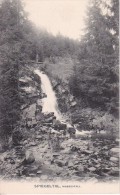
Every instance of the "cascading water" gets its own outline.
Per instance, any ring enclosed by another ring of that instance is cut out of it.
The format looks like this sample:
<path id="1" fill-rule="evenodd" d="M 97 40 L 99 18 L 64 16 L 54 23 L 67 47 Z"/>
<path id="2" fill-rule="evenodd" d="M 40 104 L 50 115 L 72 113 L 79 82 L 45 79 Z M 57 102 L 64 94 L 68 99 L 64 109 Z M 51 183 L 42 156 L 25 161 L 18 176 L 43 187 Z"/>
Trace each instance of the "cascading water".
<path id="1" fill-rule="evenodd" d="M 47 113 L 54 112 L 54 116 L 55 116 L 57 120 L 61 121 L 61 122 L 66 124 L 68 128 L 70 127 L 74 127 L 68 122 L 67 122 L 59 111 L 58 109 L 57 100 L 55 93 L 53 89 L 50 81 L 48 77 L 48 76 L 38 69 L 37 68 L 34 72 L 40 77 L 41 81 L 41 87 L 42 91 L 46 94 L 46 97 L 42 99 L 42 102 L 43 106 L 42 111 L 43 113 Z M 83 135 L 87 133 L 89 134 L 89 132 L 85 131 L 80 132 L 80 131 L 77 130 L 77 128 L 75 128 L 76 130 L 76 136 L 77 134 L 79 135 Z"/>
<path id="2" fill-rule="evenodd" d="M 41 79 L 41 87 L 42 91 L 46 94 L 46 97 L 42 99 L 43 108 L 42 111 L 44 113 L 49 112 L 47 113 L 51 112 L 54 112 L 54 114 L 58 120 L 62 121 L 62 116 L 58 109 L 56 96 L 51 84 L 50 80 L 49 80 L 48 76 L 41 71 L 37 69 L 36 71 L 35 69 L 35 73 L 39 75 Z"/>

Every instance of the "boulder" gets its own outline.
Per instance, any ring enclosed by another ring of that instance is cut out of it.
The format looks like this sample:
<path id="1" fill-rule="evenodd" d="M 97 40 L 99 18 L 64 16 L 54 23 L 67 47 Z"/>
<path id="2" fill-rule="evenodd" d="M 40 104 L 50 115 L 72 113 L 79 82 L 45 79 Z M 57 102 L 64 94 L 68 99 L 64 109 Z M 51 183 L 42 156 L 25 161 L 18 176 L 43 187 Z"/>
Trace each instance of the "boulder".
<path id="1" fill-rule="evenodd" d="M 44 117 L 43 113 L 39 113 L 41 112 L 37 113 L 35 119 L 36 117 L 36 121 L 42 121 Z"/>
<path id="2" fill-rule="evenodd" d="M 30 126 L 34 128 L 37 124 L 37 122 L 35 118 L 32 119 L 32 125 Z"/>
<path id="3" fill-rule="evenodd" d="M 54 127 L 56 125 L 57 126 L 61 124 L 62 123 L 58 120 L 54 120 Z"/>
<path id="4" fill-rule="evenodd" d="M 30 151 L 26 151 L 25 156 L 25 161 L 24 159 L 25 163 L 30 164 L 34 162 L 35 160 L 35 158 L 32 152 Z"/>
<path id="5" fill-rule="evenodd" d="M 70 95 L 69 99 L 71 103 L 74 99 L 74 96 Z"/>
<path id="6" fill-rule="evenodd" d="M 104 173 L 108 173 L 111 169 L 112 168 L 104 167 L 106 168 L 102 168 L 102 170 Z M 99 167 L 98 166 L 98 168 L 99 168 Z"/>
<path id="7" fill-rule="evenodd" d="M 85 154 L 88 155 L 93 153 L 94 152 L 89 150 L 85 150 L 81 152 Z"/>
<path id="8" fill-rule="evenodd" d="M 40 166 L 34 163 L 35 164 L 30 165 L 30 169 L 29 172 L 32 173 L 37 173 L 38 169 L 39 171 Z"/>
<path id="9" fill-rule="evenodd" d="M 27 121 L 33 121 L 31 120 L 35 118 L 36 108 L 36 103 L 32 103 L 34 104 L 31 104 L 28 108 L 24 109 L 22 117 L 27 119 Z"/>
<path id="10" fill-rule="evenodd" d="M 46 98 L 48 96 L 44 93 L 42 93 L 41 96 L 41 98 Z"/>
<path id="11" fill-rule="evenodd" d="M 120 139 L 118 138 L 116 138 L 115 142 L 117 143 L 115 144 L 120 144 Z"/>
<path id="12" fill-rule="evenodd" d="M 58 85 L 57 88 L 59 92 L 59 94 L 62 94 L 62 91 L 63 89 L 61 85 Z"/>
<path id="13" fill-rule="evenodd" d="M 39 169 L 39 165 L 33 164 L 27 164 L 27 165 L 23 167 L 22 173 L 23 175 L 36 176 L 37 172 Z"/>
<path id="14" fill-rule="evenodd" d="M 42 106 L 42 102 L 41 99 L 38 99 L 37 101 L 37 105 L 40 106 Z"/>
<path id="15" fill-rule="evenodd" d="M 71 107 L 73 107 L 77 105 L 78 104 L 74 101 L 72 102 L 71 103 Z"/>
<path id="16" fill-rule="evenodd" d="M 91 167 L 87 169 L 92 172 L 96 171 L 96 168 L 95 167 Z"/>
<path id="17" fill-rule="evenodd" d="M 116 177 L 119 177 L 119 168 L 117 167 L 112 167 L 110 173 L 109 174 Z"/>
<path id="18" fill-rule="evenodd" d="M 60 131 L 61 135 L 66 136 L 66 131 L 64 130 L 62 130 Z"/>
<path id="19" fill-rule="evenodd" d="M 39 75 L 34 72 L 33 73 L 32 77 L 33 75 L 33 79 L 36 83 L 41 84 L 41 81 Z"/>
<path id="20" fill-rule="evenodd" d="M 45 119 L 45 122 L 48 123 L 53 123 L 53 119 L 54 120 L 52 116 L 49 118 Z"/>
<path id="21" fill-rule="evenodd" d="M 74 167 L 74 163 L 73 162 L 69 162 L 68 164 L 68 168 Z"/>
<path id="22" fill-rule="evenodd" d="M 59 130 L 65 130 L 67 128 L 66 124 L 62 123 L 59 125 Z"/>
<path id="23" fill-rule="evenodd" d="M 49 118 L 53 116 L 54 116 L 54 112 L 49 112 L 51 113 L 45 114 L 45 118 Z"/>
<path id="24" fill-rule="evenodd" d="M 41 127 L 39 131 L 41 134 L 45 134 L 48 133 L 48 128 L 44 127 Z"/>
<path id="25" fill-rule="evenodd" d="M 28 141 L 26 140 L 24 140 L 23 145 L 29 144 L 28 143 Z"/>
<path id="26" fill-rule="evenodd" d="M 55 120 L 54 123 L 54 129 L 57 130 L 65 130 L 67 127 L 67 125 L 63 123 L 59 122 L 61 121 Z"/>
<path id="27" fill-rule="evenodd" d="M 108 146 L 105 146 L 101 149 L 108 150 Z"/>
<path id="28" fill-rule="evenodd" d="M 66 166 L 67 164 L 68 163 L 61 160 L 55 160 L 54 162 L 60 167 Z"/>
<path id="29" fill-rule="evenodd" d="M 52 80 L 52 85 L 54 90 L 60 83 L 59 84 L 56 80 Z"/>
<path id="30" fill-rule="evenodd" d="M 74 127 L 68 127 L 67 130 L 69 134 L 75 134 L 76 131 Z"/>
<path id="31" fill-rule="evenodd" d="M 56 134 L 61 135 L 61 133 L 57 131 L 50 127 L 50 130 L 51 134 Z"/>
<path id="32" fill-rule="evenodd" d="M 31 177 L 35 177 L 36 176 L 36 172 L 35 174 L 33 173 L 29 173 L 30 178 Z"/>
<path id="33" fill-rule="evenodd" d="M 59 153 L 58 153 L 54 152 L 53 155 L 53 157 L 57 157 L 61 154 Z"/>
<path id="34" fill-rule="evenodd" d="M 118 148 L 114 148 L 110 149 L 110 155 L 115 157 L 119 157 L 120 151 L 120 149 Z"/>
<path id="35" fill-rule="evenodd" d="M 62 93 L 65 93 L 67 91 L 64 89 L 62 89 Z"/>
<path id="36" fill-rule="evenodd" d="M 38 145 L 34 142 L 31 142 L 30 141 L 29 146 L 35 146 Z"/>
<path id="37" fill-rule="evenodd" d="M 118 163 L 119 162 L 119 158 L 117 158 L 113 156 L 113 157 L 110 158 L 110 162 L 111 161 L 115 163 Z"/>
<path id="38" fill-rule="evenodd" d="M 37 134 L 36 139 L 41 140 L 43 139 L 43 136 L 42 135 L 38 135 Z"/>
<path id="39" fill-rule="evenodd" d="M 38 173 L 36 174 L 42 174 L 42 171 L 40 170 L 36 172 Z"/>
<path id="40" fill-rule="evenodd" d="M 71 146 L 71 151 L 74 152 L 78 151 L 80 148 L 75 146 Z"/>
<path id="41" fill-rule="evenodd" d="M 81 172 L 79 173 L 84 172 L 84 167 L 81 165 L 77 165 L 79 166 L 76 166 L 77 171 Z"/>
<path id="42" fill-rule="evenodd" d="M 95 165 L 96 168 L 100 168 L 101 166 L 101 164 L 99 164 Z"/>
<path id="43" fill-rule="evenodd" d="M 35 113 L 43 112 L 42 111 L 42 106 L 41 105 L 37 105 L 36 103 L 36 112 Z"/>

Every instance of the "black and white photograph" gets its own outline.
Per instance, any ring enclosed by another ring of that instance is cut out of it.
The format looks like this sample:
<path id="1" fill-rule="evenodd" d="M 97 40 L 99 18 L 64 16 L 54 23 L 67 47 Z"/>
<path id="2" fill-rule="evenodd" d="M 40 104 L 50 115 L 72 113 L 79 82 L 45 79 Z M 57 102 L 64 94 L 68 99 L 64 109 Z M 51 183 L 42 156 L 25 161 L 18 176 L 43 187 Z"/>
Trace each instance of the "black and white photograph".
<path id="1" fill-rule="evenodd" d="M 77 193 L 120 193 L 119 160 L 120 149 L 119 124 L 119 0 L 0 0 L 0 194 L 18 194 L 22 193 L 26 194 L 31 193 L 33 188 L 34 194 L 47 193 Z"/>

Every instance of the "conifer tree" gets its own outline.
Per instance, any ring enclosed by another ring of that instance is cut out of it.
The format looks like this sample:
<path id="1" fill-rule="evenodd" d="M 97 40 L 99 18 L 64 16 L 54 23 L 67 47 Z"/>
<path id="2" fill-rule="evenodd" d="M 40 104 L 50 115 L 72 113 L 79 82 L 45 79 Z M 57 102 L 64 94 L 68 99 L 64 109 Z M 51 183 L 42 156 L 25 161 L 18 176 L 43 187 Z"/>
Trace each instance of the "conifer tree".
<path id="1" fill-rule="evenodd" d="M 1 136 L 0 136 L 2 139 L 7 141 L 9 136 L 12 132 L 20 118 L 20 110 L 19 91 L 19 71 L 22 57 L 21 50 L 23 38 L 23 33 L 21 28 L 25 19 L 23 12 L 22 5 L 20 0 L 3 0 L 0 6 L 0 130 Z"/>
<path id="2" fill-rule="evenodd" d="M 86 21 L 86 25 L 85 34 L 82 39 L 80 44 L 79 57 L 79 65 L 76 66 L 75 70 L 75 74 L 76 79 L 72 78 L 70 82 L 70 87 L 74 94 L 78 97 L 82 97 L 86 104 L 91 106 L 98 107 L 105 109 L 113 113 L 117 111 L 118 107 L 118 73 L 117 75 L 118 67 L 117 65 L 118 61 L 118 46 L 118 18 L 119 20 L 118 13 L 118 1 L 116 0 L 107 1 L 101 0 L 102 1 L 92 0 L 89 6 Z M 77 95 L 73 88 L 77 86 Z M 77 84 L 73 80 L 77 80 Z"/>

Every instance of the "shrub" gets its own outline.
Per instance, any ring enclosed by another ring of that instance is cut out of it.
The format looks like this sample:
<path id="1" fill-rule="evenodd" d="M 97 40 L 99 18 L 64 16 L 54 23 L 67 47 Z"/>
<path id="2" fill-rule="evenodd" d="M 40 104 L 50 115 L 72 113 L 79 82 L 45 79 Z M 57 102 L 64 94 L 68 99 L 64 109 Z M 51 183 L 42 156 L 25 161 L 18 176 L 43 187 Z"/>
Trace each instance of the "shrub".
<path id="1" fill-rule="evenodd" d="M 110 114 L 105 113 L 103 116 L 95 116 L 95 117 L 91 122 L 90 124 L 91 128 L 100 130 L 104 130 L 110 133 L 113 133 L 118 131 L 118 120 L 116 119 Z"/>

